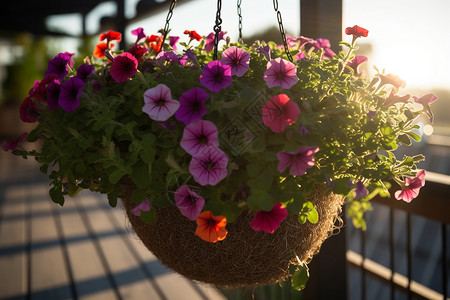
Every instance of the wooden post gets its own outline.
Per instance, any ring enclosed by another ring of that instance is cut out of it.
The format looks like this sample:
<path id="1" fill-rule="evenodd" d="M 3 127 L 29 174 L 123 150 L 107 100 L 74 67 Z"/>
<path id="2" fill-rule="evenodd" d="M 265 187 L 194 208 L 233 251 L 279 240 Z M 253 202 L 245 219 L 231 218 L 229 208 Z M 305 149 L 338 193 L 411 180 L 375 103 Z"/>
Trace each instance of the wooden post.
<path id="1" fill-rule="evenodd" d="M 339 43 L 342 39 L 342 0 L 300 0 L 300 22 L 301 20 L 300 29 L 301 35 L 307 37 L 315 39 L 320 38 L 324 38 L 330 40 L 332 50 L 336 52 L 340 50 Z"/>

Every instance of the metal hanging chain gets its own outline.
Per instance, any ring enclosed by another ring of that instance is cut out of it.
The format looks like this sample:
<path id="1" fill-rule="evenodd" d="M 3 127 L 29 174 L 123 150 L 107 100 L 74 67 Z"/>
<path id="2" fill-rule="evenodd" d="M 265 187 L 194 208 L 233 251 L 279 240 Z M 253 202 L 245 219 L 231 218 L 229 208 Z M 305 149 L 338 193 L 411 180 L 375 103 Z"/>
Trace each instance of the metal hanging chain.
<path id="1" fill-rule="evenodd" d="M 214 30 L 215 34 L 214 43 L 214 49 L 213 60 L 217 60 L 218 45 L 219 39 L 219 35 L 221 31 L 221 26 L 222 22 L 221 15 L 220 16 L 221 12 L 222 1 L 220 0 L 218 0 L 217 3 L 217 10 L 215 23 Z"/>
<path id="2" fill-rule="evenodd" d="M 273 0 L 274 10 L 276 11 L 279 28 L 286 53 L 289 60 L 289 61 L 293 62 L 292 56 L 290 52 L 287 44 L 286 37 L 283 24 L 282 21 L 282 19 L 280 11 L 278 9 L 278 0 Z"/>
<path id="3" fill-rule="evenodd" d="M 242 0 L 237 0 L 237 11 L 239 22 L 239 43 L 243 43 L 242 32 L 242 15 L 241 6 Z"/>
<path id="4" fill-rule="evenodd" d="M 173 9 L 175 8 L 177 1 L 178 0 L 172 0 L 171 4 L 170 5 L 168 14 L 167 14 L 165 26 L 163 32 L 163 37 L 161 46 L 158 52 L 162 50 L 163 47 L 162 47 L 169 31 L 169 21 L 171 20 L 173 13 Z"/>

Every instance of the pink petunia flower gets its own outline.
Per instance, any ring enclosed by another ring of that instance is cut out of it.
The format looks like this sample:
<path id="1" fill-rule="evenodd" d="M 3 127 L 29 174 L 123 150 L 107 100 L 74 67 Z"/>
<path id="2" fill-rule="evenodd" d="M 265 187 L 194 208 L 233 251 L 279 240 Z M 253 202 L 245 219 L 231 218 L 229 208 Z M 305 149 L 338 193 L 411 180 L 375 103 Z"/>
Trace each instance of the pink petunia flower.
<path id="1" fill-rule="evenodd" d="M 181 147 L 188 153 L 193 156 L 200 154 L 202 152 L 209 147 L 218 147 L 219 145 L 217 128 L 213 122 L 205 120 L 198 120 L 187 125 L 184 129 L 182 138 L 180 142 Z"/>
<path id="2" fill-rule="evenodd" d="M 395 95 L 395 91 L 396 90 L 392 89 L 390 94 L 385 100 L 383 104 L 383 106 L 388 107 L 393 105 L 397 103 L 408 103 L 408 102 L 411 97 L 409 94 L 402 96 Z"/>
<path id="3" fill-rule="evenodd" d="M 301 147 L 295 152 L 291 152 L 281 151 L 277 153 L 277 157 L 279 161 L 279 164 L 277 169 L 280 173 L 284 172 L 287 168 L 291 168 L 289 174 L 299 176 L 306 174 L 306 169 L 315 166 L 314 156 L 319 150 L 319 148 L 315 146 L 311 146 L 309 147 Z"/>
<path id="4" fill-rule="evenodd" d="M 174 51 L 161 51 L 156 57 L 156 59 L 161 60 L 165 60 L 171 62 L 179 62 L 179 58 L 177 54 L 174 53 Z"/>
<path id="5" fill-rule="evenodd" d="M 207 147 L 201 152 L 194 156 L 191 161 L 189 167 L 189 171 L 193 177 L 196 182 L 203 186 L 208 185 L 208 184 L 214 186 L 225 178 L 228 174 L 227 170 L 228 158 L 224 152 L 218 148 L 214 147 Z"/>
<path id="6" fill-rule="evenodd" d="M 270 98 L 268 102 L 262 107 L 262 121 L 264 125 L 270 128 L 273 132 L 280 133 L 285 130 L 286 126 L 294 124 L 297 120 L 300 114 L 300 109 L 297 104 L 290 99 L 286 94 L 280 94 Z"/>
<path id="7" fill-rule="evenodd" d="M 68 79 L 68 80 L 61 84 L 61 89 L 58 98 L 58 103 L 61 108 L 67 112 L 71 112 L 75 110 L 79 105 L 80 101 L 79 99 L 84 87 L 85 83 L 84 81 L 76 77 L 72 77 Z"/>
<path id="8" fill-rule="evenodd" d="M 300 53 L 297 53 L 294 59 L 296 61 L 301 60 L 306 58 L 306 55 L 302 52 L 298 52 Z"/>
<path id="9" fill-rule="evenodd" d="M 378 74 L 379 78 L 381 79 L 380 82 L 379 86 L 381 87 L 384 85 L 388 84 L 392 85 L 397 88 L 404 87 L 405 85 L 405 81 L 404 81 L 397 76 L 392 74 L 385 74 L 387 75 L 382 74 Z"/>
<path id="10" fill-rule="evenodd" d="M 354 70 L 353 75 L 357 76 L 362 73 L 359 70 L 359 66 L 363 63 L 367 61 L 369 59 L 365 56 L 357 55 L 350 61 L 348 61 L 346 65 L 352 69 Z"/>
<path id="11" fill-rule="evenodd" d="M 438 99 L 432 92 L 421 97 L 417 97 L 413 96 L 414 101 L 417 103 L 418 103 L 422 104 L 423 108 L 427 110 L 427 115 L 429 116 L 431 124 L 433 122 L 434 116 L 429 105 L 434 102 Z"/>
<path id="12" fill-rule="evenodd" d="M 360 181 L 359 180 L 356 184 L 355 195 L 355 199 L 363 198 L 367 196 L 368 194 L 368 190 L 365 188 L 364 184 Z"/>
<path id="13" fill-rule="evenodd" d="M 136 36 L 137 36 L 136 41 L 136 43 L 140 41 L 142 39 L 146 37 L 146 36 L 144 32 L 143 28 L 140 27 L 136 29 L 131 31 L 132 34 Z"/>
<path id="14" fill-rule="evenodd" d="M 279 226 L 283 220 L 287 217 L 288 213 L 286 208 L 280 203 L 276 203 L 270 211 L 259 210 L 255 215 L 254 219 L 251 221 L 250 226 L 256 231 L 264 231 L 268 233 L 273 233 Z"/>
<path id="15" fill-rule="evenodd" d="M 145 200 L 137 205 L 137 206 L 132 209 L 131 208 L 131 213 L 135 215 L 135 216 L 139 216 L 141 215 L 141 211 L 145 211 L 146 212 L 150 210 L 151 206 L 149 200 Z"/>
<path id="16" fill-rule="evenodd" d="M 288 89 L 298 82 L 298 78 L 296 74 L 297 70 L 296 66 L 292 63 L 286 60 L 279 58 L 275 58 L 277 59 L 272 60 L 267 63 L 267 69 L 264 74 L 264 79 L 268 87 L 271 88 L 276 86 L 280 86 L 285 89 Z"/>
<path id="17" fill-rule="evenodd" d="M 402 200 L 408 203 L 409 203 L 415 198 L 418 196 L 421 186 L 422 188 L 425 184 L 425 178 L 426 174 L 425 170 L 422 170 L 416 174 L 416 177 L 406 177 L 404 182 L 401 186 L 402 189 L 395 192 L 395 198 L 398 200 Z"/>
<path id="18" fill-rule="evenodd" d="M 203 69 L 203 73 L 200 77 L 200 83 L 211 91 L 215 93 L 219 92 L 224 88 L 228 87 L 232 82 L 231 71 L 231 67 L 227 65 L 223 65 L 220 61 L 210 61 Z"/>
<path id="19" fill-rule="evenodd" d="M 241 77 L 247 72 L 249 68 L 249 64 L 250 56 L 248 52 L 243 49 L 239 48 L 235 46 L 232 46 L 224 51 L 222 54 L 222 58 L 221 60 L 222 64 L 229 65 L 231 68 L 231 75 L 235 75 Z"/>
<path id="20" fill-rule="evenodd" d="M 125 52 L 114 58 L 110 69 L 110 73 L 114 80 L 119 83 L 127 81 L 129 78 L 133 77 L 137 70 L 138 62 L 136 58 L 130 52 Z"/>
<path id="21" fill-rule="evenodd" d="M 169 39 L 169 44 L 172 48 L 175 53 L 177 51 L 177 47 L 176 45 L 178 41 L 181 38 L 177 36 L 170 36 Z"/>
<path id="22" fill-rule="evenodd" d="M 195 221 L 200 214 L 204 206 L 205 202 L 204 198 L 203 198 L 193 191 L 189 189 L 188 185 L 182 185 L 174 194 L 175 202 L 180 211 L 182 215 L 186 216 L 189 220 Z"/>
<path id="23" fill-rule="evenodd" d="M 214 46 L 215 33 L 213 32 L 206 37 L 205 50 L 205 51 L 209 52 L 213 50 Z M 224 35 L 228 32 L 220 31 L 218 39 L 220 42 L 220 40 L 224 40 Z"/>
<path id="24" fill-rule="evenodd" d="M 179 99 L 180 105 L 179 109 L 175 112 L 175 118 L 180 121 L 187 125 L 192 122 L 200 120 L 207 112 L 205 102 L 210 96 L 206 91 L 199 87 L 195 87 L 182 94 Z"/>
<path id="25" fill-rule="evenodd" d="M 171 117 L 178 109 L 181 104 L 177 101 L 172 99 L 170 88 L 163 84 L 159 84 L 155 87 L 147 90 L 143 95 L 145 104 L 142 109 L 143 112 L 147 113 L 152 120 L 159 121 L 165 121 Z"/>
<path id="26" fill-rule="evenodd" d="M 9 150 L 13 151 L 17 149 L 17 148 L 22 142 L 26 140 L 29 134 L 27 132 L 23 132 L 19 138 L 13 141 L 9 141 L 5 140 L 2 144 L 2 149 L 5 151 L 9 151 Z"/>

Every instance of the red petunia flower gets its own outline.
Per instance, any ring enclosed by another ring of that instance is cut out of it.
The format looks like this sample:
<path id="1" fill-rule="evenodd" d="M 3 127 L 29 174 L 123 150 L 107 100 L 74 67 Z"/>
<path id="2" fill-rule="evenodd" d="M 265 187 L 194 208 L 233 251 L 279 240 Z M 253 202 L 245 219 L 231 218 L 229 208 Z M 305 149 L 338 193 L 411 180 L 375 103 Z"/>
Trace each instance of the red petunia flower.
<path id="1" fill-rule="evenodd" d="M 198 41 L 200 41 L 202 39 L 202 35 L 201 37 L 196 31 L 192 31 L 186 30 L 185 29 L 184 34 L 188 34 L 190 38 L 190 39 L 194 39 Z"/>
<path id="2" fill-rule="evenodd" d="M 105 56 L 105 52 L 108 48 L 108 47 L 107 43 L 100 43 L 95 46 L 95 47 L 93 55 L 97 58 L 101 58 Z M 115 45 L 111 43 L 110 46 L 111 48 Z"/>
<path id="3" fill-rule="evenodd" d="M 352 27 L 348 27 L 345 29 L 345 33 L 348 35 L 353 35 L 354 38 L 365 37 L 369 36 L 368 35 L 368 30 L 357 25 L 356 25 Z"/>
<path id="4" fill-rule="evenodd" d="M 110 30 L 109 32 L 100 34 L 99 39 L 101 41 L 105 40 L 106 38 L 107 42 L 114 40 L 116 40 L 119 42 L 121 41 L 122 35 L 121 33 Z"/>

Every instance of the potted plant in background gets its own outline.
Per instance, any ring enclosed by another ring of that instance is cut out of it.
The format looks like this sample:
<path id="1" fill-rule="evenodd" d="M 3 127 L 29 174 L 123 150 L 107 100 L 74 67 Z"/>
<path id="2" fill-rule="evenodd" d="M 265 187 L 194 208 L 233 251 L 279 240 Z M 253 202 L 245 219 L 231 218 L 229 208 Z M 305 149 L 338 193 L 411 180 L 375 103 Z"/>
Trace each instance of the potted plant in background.
<path id="1" fill-rule="evenodd" d="M 415 168 L 423 156 L 396 158 L 393 152 L 400 144 L 411 145 L 411 139 L 419 140 L 414 122 L 419 115 L 426 114 L 432 119 L 430 104 L 437 99 L 432 93 L 418 98 L 398 93 L 404 82 L 392 74 L 377 74 L 372 78 L 365 78 L 357 68 L 365 59 L 354 54 L 357 39 L 369 35 L 366 29 L 354 25 L 345 30 L 353 38 L 351 43 L 341 42 L 346 51 L 334 54 L 326 40 L 288 37 L 289 53 L 284 46 L 257 41 L 253 44 L 231 43 L 222 32 L 202 37 L 196 31 L 185 30 L 190 42 L 180 44 L 176 36 L 155 35 L 147 36 L 140 27 L 132 32 L 137 40 L 126 50 L 113 50 L 113 44 L 121 40 L 121 34 L 113 31 L 101 34 L 93 57 L 87 57 L 82 65 L 74 67 L 71 53 L 63 52 L 51 60 L 44 79 L 36 83 L 19 109 L 23 122 L 37 123 L 36 129 L 14 141 L 5 141 L 2 148 L 24 157 L 34 157 L 51 180 L 50 197 L 62 206 L 66 195 L 75 196 L 82 188 L 105 194 L 112 207 L 121 199 L 134 230 L 148 248 L 167 266 L 189 278 L 222 286 L 243 286 L 269 284 L 291 278 L 295 289 L 303 288 L 308 276 L 307 264 L 339 223 L 339 214 L 345 201 L 356 226 L 365 227 L 363 213 L 370 208 L 369 200 L 378 194 L 388 196 L 392 181 L 399 185 L 394 192 L 397 199 L 410 202 L 424 184 L 425 171 Z M 28 151 L 21 149 L 20 143 L 41 141 L 42 147 Z M 222 49 L 213 54 L 214 41 L 222 41 Z"/>

